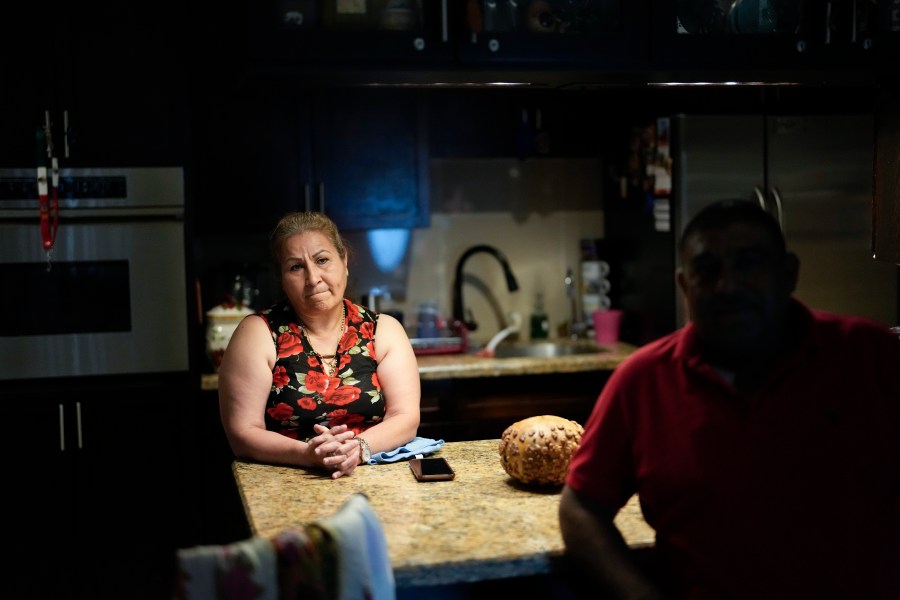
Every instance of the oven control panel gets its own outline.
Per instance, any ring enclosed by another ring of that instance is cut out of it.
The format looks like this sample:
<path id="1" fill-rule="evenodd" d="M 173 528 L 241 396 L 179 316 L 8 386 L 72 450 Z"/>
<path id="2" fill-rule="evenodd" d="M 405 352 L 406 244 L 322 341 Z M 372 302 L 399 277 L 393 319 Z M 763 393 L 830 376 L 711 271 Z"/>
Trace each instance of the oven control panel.
<path id="1" fill-rule="evenodd" d="M 59 179 L 57 192 L 59 199 L 119 199 L 127 197 L 127 178 L 123 176 L 64 176 Z M 38 200 L 38 183 L 36 175 L 32 177 L 0 177 L 0 201 Z"/>

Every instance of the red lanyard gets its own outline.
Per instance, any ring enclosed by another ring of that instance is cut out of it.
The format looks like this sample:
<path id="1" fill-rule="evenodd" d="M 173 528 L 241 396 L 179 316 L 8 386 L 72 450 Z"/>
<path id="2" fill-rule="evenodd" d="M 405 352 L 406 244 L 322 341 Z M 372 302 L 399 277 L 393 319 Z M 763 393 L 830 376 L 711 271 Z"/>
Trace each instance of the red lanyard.
<path id="1" fill-rule="evenodd" d="M 49 254 L 54 245 L 59 224 L 59 212 L 58 195 L 59 173 L 57 157 L 52 157 L 51 162 L 51 179 L 50 194 L 48 195 L 47 167 L 40 166 L 37 171 L 40 208 L 40 216 L 42 243 L 44 250 Z"/>
<path id="2" fill-rule="evenodd" d="M 43 128 L 38 130 L 37 135 L 39 164 L 43 162 L 45 166 L 38 166 L 37 175 L 39 202 L 39 209 L 42 243 L 43 249 L 47 252 L 48 266 L 49 270 L 50 254 L 56 240 L 59 223 L 59 211 L 58 196 L 59 174 L 58 160 L 53 154 L 53 148 L 51 124 L 49 111 L 45 111 L 45 122 Z M 42 157 L 45 151 L 50 160 L 51 178 L 48 196 L 48 176 L 46 163 Z"/>

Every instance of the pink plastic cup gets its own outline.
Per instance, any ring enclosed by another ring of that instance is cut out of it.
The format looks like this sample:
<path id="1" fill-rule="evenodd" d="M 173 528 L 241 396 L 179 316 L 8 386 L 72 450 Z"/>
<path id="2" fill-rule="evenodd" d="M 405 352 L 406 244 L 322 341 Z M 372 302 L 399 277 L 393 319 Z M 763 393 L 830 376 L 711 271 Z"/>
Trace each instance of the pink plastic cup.
<path id="1" fill-rule="evenodd" d="M 621 322 L 623 311 L 616 309 L 593 311 L 592 316 L 594 327 L 594 333 L 595 341 L 599 344 L 609 344 L 618 342 Z"/>

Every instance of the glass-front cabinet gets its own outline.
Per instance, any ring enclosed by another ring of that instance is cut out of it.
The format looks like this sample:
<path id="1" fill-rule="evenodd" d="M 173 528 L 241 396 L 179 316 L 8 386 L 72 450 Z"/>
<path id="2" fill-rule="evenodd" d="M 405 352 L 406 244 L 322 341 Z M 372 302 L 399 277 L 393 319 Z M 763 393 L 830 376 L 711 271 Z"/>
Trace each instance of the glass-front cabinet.
<path id="1" fill-rule="evenodd" d="M 738 79 L 753 77 L 752 69 L 772 71 L 838 69 L 874 69 L 881 32 L 886 28 L 877 0 L 678 0 L 674 2 L 657 2 L 652 26 L 653 63 L 656 67 L 683 70 L 715 68 Z"/>
<path id="2" fill-rule="evenodd" d="M 251 30 L 249 45 L 253 59 L 268 66 L 336 65 L 361 67 L 365 65 L 423 67 L 445 67 L 529 64 L 537 67 L 549 65 L 640 66 L 647 57 L 647 31 L 648 3 L 619 0 L 265 0 L 247 3 Z"/>
<path id="3" fill-rule="evenodd" d="M 250 30 L 250 53 L 253 58 L 270 66 L 285 65 L 371 64 L 380 63 L 419 65 L 453 59 L 448 29 L 452 0 L 263 0 L 248 3 Z"/>
<path id="4" fill-rule="evenodd" d="M 464 62 L 487 62 L 545 64 L 549 62 L 559 65 L 597 65 L 623 67 L 640 65 L 647 57 L 646 31 L 647 3 L 621 0 L 467 0 L 457 38 L 460 60 Z"/>

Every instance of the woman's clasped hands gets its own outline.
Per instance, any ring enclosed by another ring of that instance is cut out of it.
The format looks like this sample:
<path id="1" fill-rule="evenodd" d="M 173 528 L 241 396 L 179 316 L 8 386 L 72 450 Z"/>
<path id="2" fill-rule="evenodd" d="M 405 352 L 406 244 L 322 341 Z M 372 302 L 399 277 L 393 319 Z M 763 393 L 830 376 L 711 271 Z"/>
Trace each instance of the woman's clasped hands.
<path id="1" fill-rule="evenodd" d="M 310 439 L 308 443 L 311 451 L 323 468 L 332 472 L 331 477 L 336 479 L 342 476 L 351 474 L 360 462 L 360 445 L 355 439 L 355 433 L 344 425 L 338 425 L 329 428 L 315 423 L 313 427 L 317 435 Z"/>

